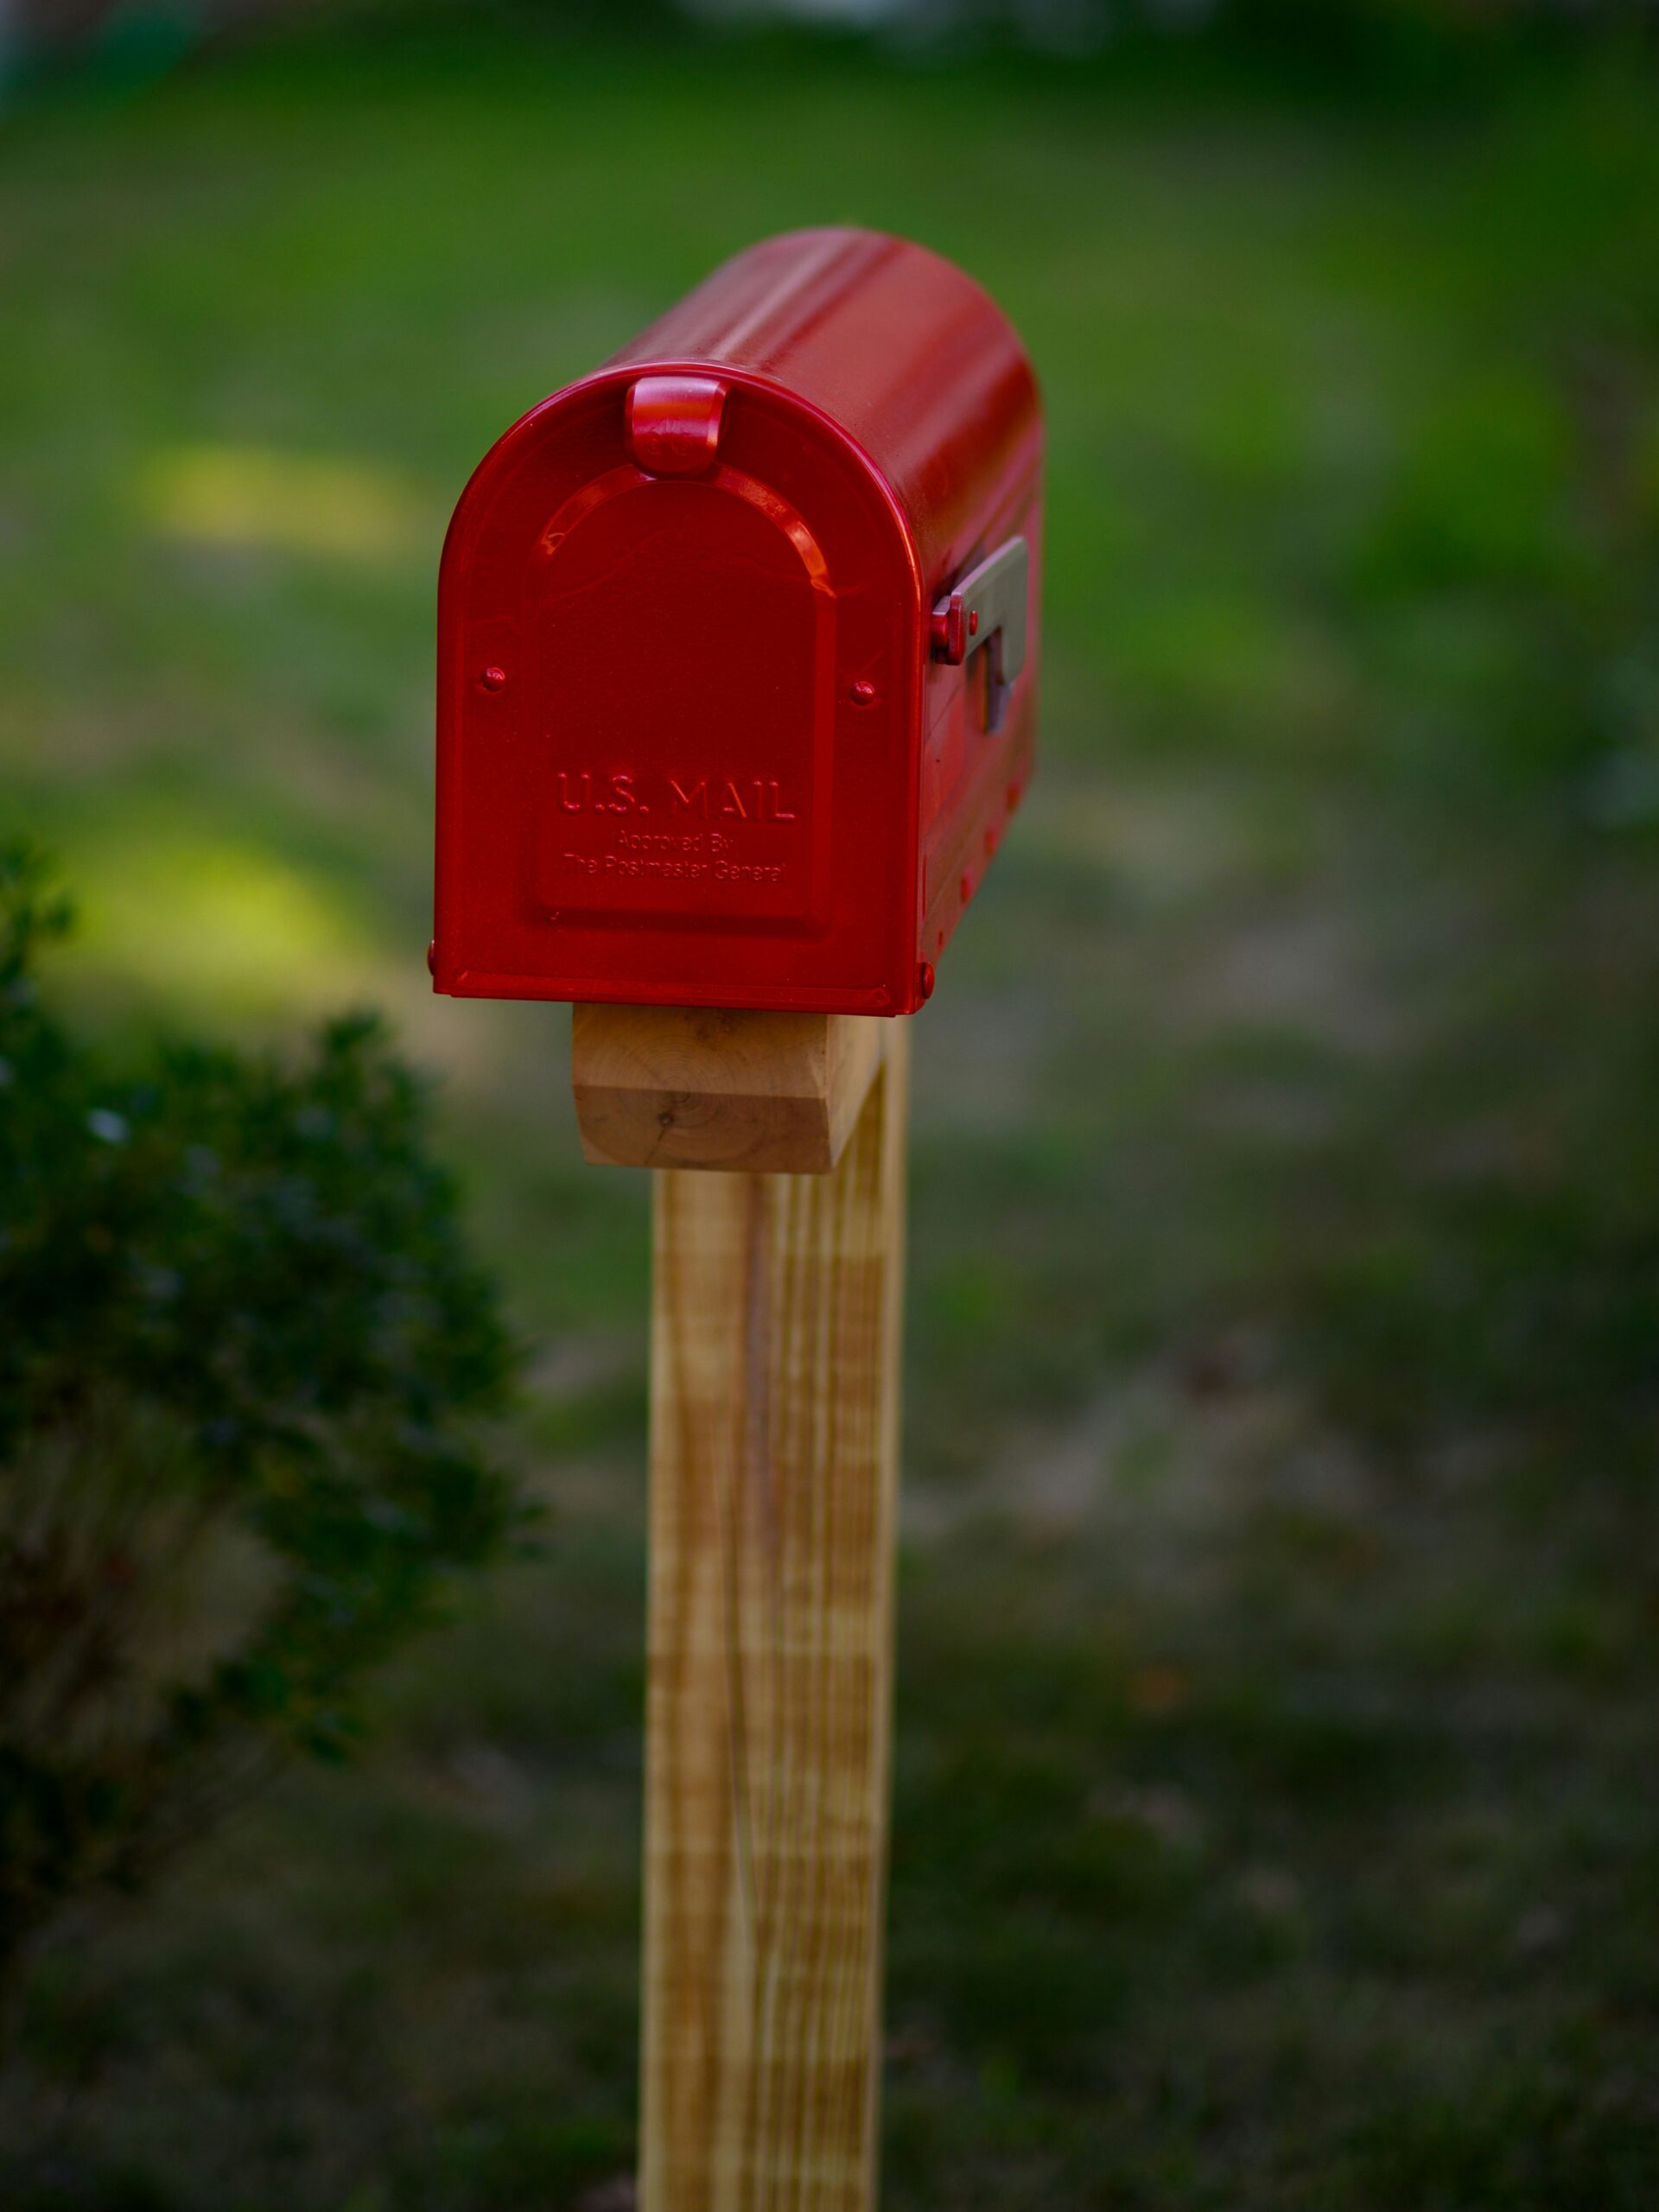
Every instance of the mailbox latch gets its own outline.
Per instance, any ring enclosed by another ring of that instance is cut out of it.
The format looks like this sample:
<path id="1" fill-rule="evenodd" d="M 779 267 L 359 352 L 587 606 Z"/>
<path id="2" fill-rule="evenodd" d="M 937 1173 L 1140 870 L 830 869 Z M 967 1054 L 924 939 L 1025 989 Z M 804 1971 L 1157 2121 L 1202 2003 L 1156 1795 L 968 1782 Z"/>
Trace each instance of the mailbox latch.
<path id="1" fill-rule="evenodd" d="M 639 377 L 628 390 L 625 409 L 627 444 L 632 457 L 642 470 L 654 476 L 694 476 L 706 473 L 715 463 L 728 387 L 721 378 L 694 374 L 650 374 Z"/>
<path id="2" fill-rule="evenodd" d="M 1002 721 L 1010 690 L 1023 668 L 1026 653 L 1029 557 L 1026 539 L 1016 535 L 969 570 L 934 607 L 930 624 L 933 658 L 950 664 L 962 664 L 980 649 L 987 650 L 986 729 L 995 733 Z"/>

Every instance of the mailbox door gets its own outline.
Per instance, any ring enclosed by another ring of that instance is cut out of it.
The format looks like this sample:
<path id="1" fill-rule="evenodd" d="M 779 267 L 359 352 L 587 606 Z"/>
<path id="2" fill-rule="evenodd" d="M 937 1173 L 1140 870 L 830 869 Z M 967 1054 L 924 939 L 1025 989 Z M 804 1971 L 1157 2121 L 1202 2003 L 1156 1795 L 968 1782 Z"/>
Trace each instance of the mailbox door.
<path id="1" fill-rule="evenodd" d="M 441 584 L 439 912 L 435 971 L 440 988 L 479 995 L 897 1012 L 913 1002 L 917 770 L 924 635 L 919 584 L 897 509 L 869 462 L 822 417 L 768 387 L 721 378 L 709 450 L 683 454 L 635 430 L 628 398 L 639 379 L 623 372 L 571 389 L 517 426 L 486 460 L 456 512 Z"/>
<path id="2" fill-rule="evenodd" d="M 833 679 L 837 607 L 821 550 L 803 522 L 753 480 L 725 467 L 700 481 L 652 480 L 625 465 L 576 494 L 553 517 L 530 581 L 531 666 L 537 699 L 550 702 L 543 742 L 535 747 L 535 801 L 524 820 L 525 878 L 547 916 L 628 927 L 650 920 L 711 934 L 753 928 L 813 934 L 827 925 L 833 768 Z"/>

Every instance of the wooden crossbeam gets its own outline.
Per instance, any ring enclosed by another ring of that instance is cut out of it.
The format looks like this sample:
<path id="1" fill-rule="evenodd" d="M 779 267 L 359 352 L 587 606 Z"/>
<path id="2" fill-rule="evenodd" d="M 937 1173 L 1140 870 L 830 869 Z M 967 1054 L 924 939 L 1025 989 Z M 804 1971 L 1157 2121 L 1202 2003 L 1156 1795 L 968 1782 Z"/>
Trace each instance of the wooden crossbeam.
<path id="1" fill-rule="evenodd" d="M 893 1024 L 877 1017 L 589 1005 L 574 1009 L 573 1086 L 585 1156 L 594 1164 L 760 1173 L 827 1173 L 839 1159 L 869 1088 Z"/>

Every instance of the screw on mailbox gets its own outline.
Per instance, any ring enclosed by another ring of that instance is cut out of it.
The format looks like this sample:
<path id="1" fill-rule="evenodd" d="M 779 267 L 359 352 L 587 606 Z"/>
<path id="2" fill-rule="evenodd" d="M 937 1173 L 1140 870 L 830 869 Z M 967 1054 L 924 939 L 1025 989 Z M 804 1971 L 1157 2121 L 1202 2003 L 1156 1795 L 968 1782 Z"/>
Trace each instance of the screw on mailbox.
<path id="1" fill-rule="evenodd" d="M 455 509 L 440 572 L 435 989 L 455 995 L 570 1001 L 577 1126 L 589 1161 L 655 1169 L 640 2212 L 752 2202 L 873 2205 L 886 1845 L 908 1028 L 1033 771 L 1043 429 L 1032 368 L 1006 316 L 966 275 L 916 245 L 849 229 L 770 238 L 735 257 L 606 364 L 533 408 L 486 455 Z"/>

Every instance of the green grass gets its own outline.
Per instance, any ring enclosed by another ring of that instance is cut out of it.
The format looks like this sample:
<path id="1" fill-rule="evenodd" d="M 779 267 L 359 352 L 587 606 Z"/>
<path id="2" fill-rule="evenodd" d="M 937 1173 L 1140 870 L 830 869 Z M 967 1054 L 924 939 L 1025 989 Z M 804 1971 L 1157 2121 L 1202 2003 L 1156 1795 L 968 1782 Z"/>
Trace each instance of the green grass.
<path id="1" fill-rule="evenodd" d="M 578 1164 L 556 1014 L 426 995 L 432 575 L 446 508 L 498 429 L 756 232 L 843 218 L 911 232 L 966 261 L 1007 303 L 1036 352 L 1053 427 L 1044 771 L 918 1026 L 885 2202 L 890 2212 L 1649 2210 L 1659 2199 L 1659 90 L 1626 67 L 1519 78 L 1432 112 L 1115 82 L 1098 70 L 921 71 L 734 45 L 645 60 L 484 47 L 374 61 L 307 48 L 226 60 L 126 100 L 70 93 L 12 117 L 1 152 L 0 745 L 7 812 L 54 840 L 85 901 L 84 951 L 64 969 L 89 1022 L 276 1031 L 354 995 L 384 1000 L 443 1082 L 446 1138 L 537 1361 L 518 1450 L 554 1510 L 550 1556 L 502 1577 L 385 1685 L 378 1742 L 353 1770 L 297 1775 L 143 1905 L 73 1934 L 37 1974 L 0 2108 L 0 2200 L 33 2212 L 571 2212 L 632 2157 L 639 1734 L 645 1189 Z"/>

